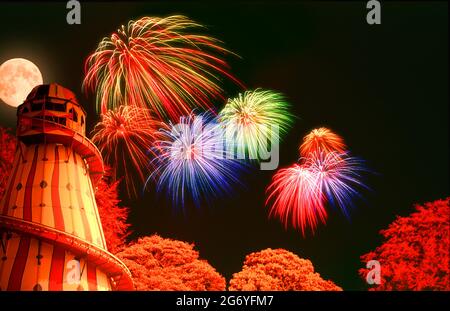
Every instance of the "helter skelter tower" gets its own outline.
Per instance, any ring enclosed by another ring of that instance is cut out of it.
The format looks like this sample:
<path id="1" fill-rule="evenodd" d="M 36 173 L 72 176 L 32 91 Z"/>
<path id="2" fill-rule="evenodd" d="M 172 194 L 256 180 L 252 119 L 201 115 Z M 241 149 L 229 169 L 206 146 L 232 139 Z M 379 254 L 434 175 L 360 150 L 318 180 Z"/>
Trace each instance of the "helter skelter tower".
<path id="1" fill-rule="evenodd" d="M 121 261 L 107 251 L 105 240 L 96 204 L 93 187 L 103 174 L 103 163 L 101 155 L 93 143 L 85 137 L 86 114 L 71 91 L 57 84 L 36 86 L 17 110 L 17 136 L 19 141 L 12 170 L 3 199 L 0 204 L 0 232 L 1 236 L 0 259 L 0 290 L 134 290 L 133 284 L 129 270 Z"/>

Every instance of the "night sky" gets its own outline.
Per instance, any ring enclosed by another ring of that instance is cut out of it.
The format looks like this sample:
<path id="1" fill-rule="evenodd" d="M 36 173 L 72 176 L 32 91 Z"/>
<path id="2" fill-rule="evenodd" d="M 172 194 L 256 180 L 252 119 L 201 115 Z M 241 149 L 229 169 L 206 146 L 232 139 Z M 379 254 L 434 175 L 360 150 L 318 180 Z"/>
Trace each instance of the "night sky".
<path id="1" fill-rule="evenodd" d="M 326 279 L 330 279 L 347 290 L 367 289 L 357 270 L 362 267 L 359 257 L 378 246 L 382 240 L 378 232 L 394 220 L 396 215 L 408 215 L 413 209 L 413 205 L 449 196 L 448 98 L 448 2 L 382 3 L 382 25 L 371 26 L 366 23 L 366 2 L 237 2 L 233 3 L 172 2 L 82 3 L 82 25 L 67 25 L 65 1 L 44 4 L 2 3 L 0 13 L 0 64 L 10 58 L 21 57 L 29 59 L 41 69 L 45 83 L 56 82 L 74 91 L 87 111 L 89 131 L 98 120 L 93 95 L 87 96 L 81 92 L 84 59 L 93 51 L 100 40 L 129 20 L 147 15 L 162 17 L 180 13 L 208 27 L 205 33 L 224 41 L 225 47 L 242 57 L 227 57 L 233 72 L 250 89 L 261 87 L 280 91 L 286 95 L 297 118 L 294 126 L 281 143 L 280 166 L 289 166 L 298 159 L 297 149 L 302 137 L 315 127 L 326 126 L 343 136 L 352 154 L 363 158 L 374 173 L 366 176 L 365 180 L 372 190 L 363 192 L 365 200 L 358 200 L 349 220 L 339 210 L 331 210 L 326 225 L 321 225 L 314 236 L 302 237 L 301 233 L 285 229 L 277 219 L 268 220 L 264 192 L 274 172 L 254 170 L 242 178 L 247 188 L 239 188 L 233 197 L 225 197 L 212 206 L 188 210 L 184 213 L 173 210 L 169 204 L 150 191 L 137 200 L 128 200 L 123 190 L 121 198 L 131 209 L 132 238 L 157 233 L 161 236 L 195 243 L 201 255 L 229 280 L 232 274 L 240 271 L 246 254 L 268 248 L 284 248 L 312 261 L 317 271 Z M 1 103 L 0 108 L 0 125 L 15 127 L 15 110 Z M 225 84 L 226 96 L 234 97 L 239 90 L 235 85 Z M 219 109 L 224 103 L 215 102 Z"/>

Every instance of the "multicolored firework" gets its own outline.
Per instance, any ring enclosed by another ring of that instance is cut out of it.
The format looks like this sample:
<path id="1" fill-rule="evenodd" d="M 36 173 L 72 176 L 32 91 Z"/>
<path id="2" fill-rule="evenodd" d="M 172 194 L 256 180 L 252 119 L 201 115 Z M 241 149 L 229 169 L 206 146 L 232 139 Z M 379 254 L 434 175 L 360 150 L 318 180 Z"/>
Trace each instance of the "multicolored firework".
<path id="1" fill-rule="evenodd" d="M 337 151 L 346 147 L 342 138 L 325 128 L 318 128 L 306 136 L 300 150 L 305 156 L 300 158 L 299 163 L 287 168 L 279 170 L 273 177 L 271 184 L 267 187 L 268 197 L 265 204 L 270 206 L 270 214 L 279 217 L 286 227 L 290 222 L 295 229 L 299 227 L 305 236 L 305 228 L 309 227 L 313 233 L 319 220 L 324 223 L 327 216 L 325 207 L 327 203 L 332 206 L 340 208 L 344 215 L 348 217 L 348 208 L 353 206 L 353 199 L 359 195 L 358 189 L 367 188 L 361 181 L 361 173 L 367 171 L 360 159 L 351 156 L 345 151 Z"/>
<path id="2" fill-rule="evenodd" d="M 307 157 L 309 153 L 312 153 L 320 151 L 327 153 L 332 152 L 342 153 L 345 152 L 346 146 L 343 139 L 338 135 L 333 132 L 329 129 L 324 127 L 320 127 L 322 128 L 313 129 L 309 134 L 304 137 L 303 142 L 299 148 L 300 155 L 303 157 Z"/>
<path id="3" fill-rule="evenodd" d="M 247 91 L 236 98 L 229 100 L 219 115 L 219 119 L 225 129 L 225 133 L 227 141 L 233 143 L 237 149 L 237 154 L 246 156 L 251 159 L 257 159 L 261 158 L 261 152 L 265 152 L 269 143 L 278 144 L 280 135 L 285 133 L 292 123 L 293 118 L 292 114 L 288 111 L 289 106 L 282 94 L 268 90 L 257 89 L 253 91 Z"/>
<path id="4" fill-rule="evenodd" d="M 212 197 L 230 193 L 234 184 L 240 184 L 238 177 L 239 171 L 245 167 L 241 161 L 234 159 L 227 151 L 221 126 L 216 121 L 210 114 L 205 113 L 197 116 L 192 114 L 181 118 L 179 124 L 171 125 L 166 129 L 161 129 L 155 147 L 156 158 L 152 161 L 152 165 L 155 169 L 148 178 L 146 184 L 152 179 L 156 179 L 156 188 L 158 192 L 164 191 L 169 195 L 176 206 L 183 206 L 188 198 L 192 199 L 195 205 L 199 207 L 202 202 L 209 203 Z"/>
<path id="5" fill-rule="evenodd" d="M 122 169 L 124 174 L 128 193 L 135 195 L 137 187 L 135 177 L 129 170 L 131 164 L 138 176 L 144 181 L 147 174 L 145 170 L 150 160 L 148 151 L 155 139 L 155 135 L 156 131 L 159 127 L 160 122 L 151 118 L 148 109 L 133 106 L 123 105 L 114 110 L 109 110 L 102 115 L 102 120 L 94 127 L 92 140 L 98 147 L 104 157 L 105 162 L 113 168 L 113 175 L 117 178 L 117 171 Z"/>
<path id="6" fill-rule="evenodd" d="M 295 164 L 293 166 L 278 170 L 273 177 L 272 182 L 267 189 L 269 195 L 266 201 L 266 205 L 271 204 L 270 215 L 280 218 L 286 227 L 291 223 L 296 229 L 300 228 L 303 236 L 307 227 L 311 228 L 313 232 L 319 221 L 325 223 L 327 215 L 322 198 L 322 194 L 316 182 L 316 177 L 311 170 L 303 165 Z"/>
<path id="7" fill-rule="evenodd" d="M 220 46 L 220 42 L 212 37 L 189 33 L 190 29 L 195 29 L 202 26 L 185 17 L 176 15 L 165 18 L 145 17 L 128 23 L 127 27 L 123 26 L 109 37 L 102 40 L 94 53 L 87 58 L 85 65 L 85 77 L 83 83 L 85 91 L 95 91 L 97 106 L 103 114 L 108 109 L 113 109 L 124 103 L 133 103 L 142 107 L 151 108 L 152 112 L 161 119 L 166 116 L 176 121 L 183 115 L 189 114 L 194 107 L 211 108 L 211 98 L 222 98 L 222 90 L 218 83 L 221 75 L 238 82 L 228 71 L 228 66 L 226 62 L 213 54 L 226 54 L 230 52 Z"/>
<path id="8" fill-rule="evenodd" d="M 362 160 L 351 156 L 346 153 L 338 153 L 334 152 L 326 153 L 322 151 L 309 153 L 309 158 L 304 159 L 304 164 L 312 174 L 314 182 L 321 193 L 323 198 L 330 204 L 335 207 L 339 207 L 346 217 L 349 217 L 347 208 L 353 206 L 352 200 L 355 196 L 359 196 L 357 189 L 367 187 L 360 181 L 362 172 L 366 171 Z"/>

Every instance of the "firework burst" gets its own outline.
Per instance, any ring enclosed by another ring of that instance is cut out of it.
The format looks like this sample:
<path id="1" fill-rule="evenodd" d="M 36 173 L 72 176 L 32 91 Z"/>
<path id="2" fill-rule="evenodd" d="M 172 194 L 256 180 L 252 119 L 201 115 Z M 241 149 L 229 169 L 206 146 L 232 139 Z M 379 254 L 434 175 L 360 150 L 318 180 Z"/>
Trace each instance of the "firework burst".
<path id="1" fill-rule="evenodd" d="M 86 59 L 85 66 L 85 77 L 83 83 L 86 92 L 95 91 L 97 106 L 103 114 L 107 109 L 113 109 L 124 103 L 136 103 L 142 107 L 151 108 L 154 114 L 160 118 L 170 117 L 174 122 L 178 120 L 179 116 L 189 114 L 194 107 L 210 108 L 211 98 L 222 98 L 221 94 L 222 90 L 218 83 L 222 75 L 238 83 L 236 79 L 228 73 L 228 64 L 214 54 L 228 54 L 229 52 L 221 46 L 219 41 L 211 37 L 188 33 L 192 29 L 198 29 L 200 25 L 183 16 L 171 16 L 166 18 L 144 17 L 138 20 L 129 22 L 127 27 L 123 26 L 109 37 L 103 39 L 99 44 L 95 52 Z"/>
<path id="2" fill-rule="evenodd" d="M 114 110 L 109 110 L 102 115 L 102 120 L 94 127 L 92 140 L 98 147 L 104 157 L 106 163 L 114 168 L 113 173 L 115 179 L 119 170 L 123 170 L 125 178 L 127 190 L 129 194 L 136 195 L 137 184 L 134 176 L 129 169 L 130 164 L 143 182 L 147 174 L 146 169 L 150 160 L 148 151 L 155 139 L 155 135 L 156 131 L 161 123 L 151 118 L 148 109 L 132 106 L 123 105 Z"/>
<path id="3" fill-rule="evenodd" d="M 338 135 L 333 132 L 330 129 L 323 127 L 317 129 L 313 129 L 309 134 L 304 137 L 303 142 L 299 148 L 300 155 L 303 157 L 307 157 L 309 153 L 319 152 L 321 151 L 327 153 L 334 152 L 341 153 L 345 153 L 346 146 L 343 139 Z"/>
<path id="4" fill-rule="evenodd" d="M 279 170 L 273 177 L 272 182 L 266 190 L 269 194 L 265 205 L 271 204 L 270 212 L 270 216 L 278 217 L 282 221 L 287 228 L 290 223 L 296 229 L 300 228 L 303 235 L 305 235 L 305 230 L 308 226 L 313 232 L 319 221 L 325 223 L 327 215 L 323 202 L 321 193 L 316 182 L 316 178 L 311 170 L 307 167 L 295 163 L 293 166 Z"/>
<path id="5" fill-rule="evenodd" d="M 268 143 L 277 144 L 281 134 L 285 133 L 292 123 L 293 116 L 288 110 L 288 105 L 283 95 L 274 91 L 257 89 L 253 91 L 247 91 L 236 98 L 229 100 L 219 115 L 220 121 L 225 129 L 227 142 L 232 142 L 236 147 L 238 155 L 244 155 L 251 159 L 256 159 L 261 158 L 261 152 L 267 150 Z"/>
<path id="6" fill-rule="evenodd" d="M 226 151 L 224 138 L 221 127 L 210 114 L 203 114 L 198 116 L 192 115 L 181 117 L 179 123 L 175 125 L 171 124 L 167 128 L 159 130 L 159 136 L 154 149 L 157 156 L 151 163 L 155 169 L 148 178 L 146 184 L 152 179 L 156 180 L 156 192 L 166 192 L 171 198 L 174 205 L 183 206 L 188 198 L 192 199 L 197 208 L 203 202 L 210 203 L 212 198 L 231 192 L 234 184 L 240 184 L 238 177 L 238 172 L 246 166 L 240 161 L 235 159 Z"/>
<path id="7" fill-rule="evenodd" d="M 310 228 L 313 233 L 319 222 L 325 223 L 327 213 L 325 208 L 327 204 L 340 209 L 347 218 L 349 216 L 348 209 L 353 206 L 353 199 L 360 196 L 358 189 L 367 188 L 361 180 L 361 173 L 366 171 L 362 160 L 351 156 L 346 151 L 340 152 L 345 146 L 341 138 L 327 129 L 321 128 L 311 132 L 305 139 L 300 149 L 305 156 L 300 158 L 299 163 L 287 168 L 277 171 L 267 189 L 268 196 L 266 203 L 270 208 L 269 215 L 278 217 L 286 225 L 291 224 L 295 228 L 300 228 L 303 235 L 305 235 L 305 229 Z"/>
<path id="8" fill-rule="evenodd" d="M 367 188 L 361 181 L 361 173 L 366 171 L 362 160 L 348 155 L 348 153 L 341 153 L 333 152 L 327 153 L 321 151 L 310 153 L 308 158 L 304 159 L 304 164 L 311 173 L 314 178 L 316 186 L 322 194 L 322 197 L 330 204 L 335 207 L 339 207 L 346 217 L 349 217 L 348 208 L 353 206 L 353 198 L 360 195 L 357 189 L 362 188 Z"/>

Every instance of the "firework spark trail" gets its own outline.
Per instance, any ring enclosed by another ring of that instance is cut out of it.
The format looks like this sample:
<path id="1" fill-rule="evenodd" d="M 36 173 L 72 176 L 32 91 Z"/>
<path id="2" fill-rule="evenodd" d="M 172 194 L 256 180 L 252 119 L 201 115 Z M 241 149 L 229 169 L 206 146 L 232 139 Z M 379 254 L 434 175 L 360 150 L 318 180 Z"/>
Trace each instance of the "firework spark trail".
<path id="1" fill-rule="evenodd" d="M 145 181 L 146 172 L 150 158 L 150 154 L 146 151 L 153 145 L 156 131 L 159 127 L 160 122 L 149 117 L 148 109 L 132 106 L 123 105 L 114 110 L 109 110 L 102 115 L 102 120 L 94 127 L 92 140 L 98 147 L 104 157 L 105 162 L 113 168 L 114 177 L 117 178 L 118 170 L 123 170 L 128 194 L 136 196 L 137 183 L 130 167 L 130 163 L 141 180 Z"/>
<path id="2" fill-rule="evenodd" d="M 141 107 L 151 108 L 155 115 L 162 119 L 167 117 L 176 122 L 180 116 L 189 114 L 195 106 L 207 109 L 211 108 L 211 98 L 218 98 L 223 99 L 222 90 L 218 83 L 222 77 L 228 78 L 242 86 L 242 84 L 228 72 L 229 68 L 226 62 L 213 54 L 223 55 L 232 53 L 220 46 L 220 41 L 211 37 L 188 33 L 193 29 L 203 27 L 184 16 L 177 15 L 163 18 L 144 17 L 138 20 L 129 22 L 127 27 L 123 26 L 115 33 L 100 42 L 95 52 L 88 57 L 85 63 L 85 75 L 83 86 L 86 92 L 96 92 L 97 107 L 103 114 L 109 109 L 113 109 L 124 103 L 135 103 Z"/>
<path id="3" fill-rule="evenodd" d="M 315 177 L 311 171 L 306 167 L 295 163 L 293 166 L 279 170 L 273 177 L 272 182 L 266 190 L 269 194 L 265 205 L 271 204 L 270 213 L 269 215 L 278 217 L 284 224 L 286 228 L 290 222 L 296 229 L 300 228 L 303 236 L 308 226 L 313 232 L 319 221 L 325 223 L 327 215 L 323 202 L 321 193 L 316 183 Z"/>
<path id="4" fill-rule="evenodd" d="M 152 165 L 155 169 L 148 178 L 146 184 L 152 179 L 156 180 L 156 192 L 165 192 L 171 196 L 172 203 L 176 206 L 184 206 L 188 196 L 198 208 L 202 202 L 210 203 L 212 198 L 231 193 L 234 185 L 240 183 L 238 177 L 239 171 L 246 167 L 241 161 L 234 159 L 228 155 L 225 146 L 224 136 L 221 127 L 210 114 L 205 113 L 199 116 L 191 115 L 180 118 L 179 124 L 175 125 L 171 124 L 165 129 L 159 131 L 159 138 L 155 144 L 156 158 L 152 161 Z"/>
<path id="5" fill-rule="evenodd" d="M 323 127 L 317 129 L 313 129 L 309 134 L 305 136 L 302 143 L 299 148 L 300 155 L 303 157 L 307 157 L 311 153 L 322 151 L 326 153 L 335 152 L 342 153 L 346 151 L 346 146 L 343 139 L 338 135 L 333 132 L 330 129 Z"/>
<path id="6" fill-rule="evenodd" d="M 261 157 L 261 150 L 265 148 L 269 142 L 279 141 L 279 137 L 273 137 L 274 135 L 286 133 L 292 122 L 293 116 L 288 110 L 289 106 L 282 94 L 268 90 L 257 89 L 253 91 L 247 91 L 236 98 L 229 100 L 219 115 L 219 119 L 226 130 L 226 137 L 228 142 L 232 142 L 236 146 L 238 154 L 247 156 L 251 159 L 257 159 Z M 274 131 L 274 127 L 277 127 L 277 131 Z"/>

